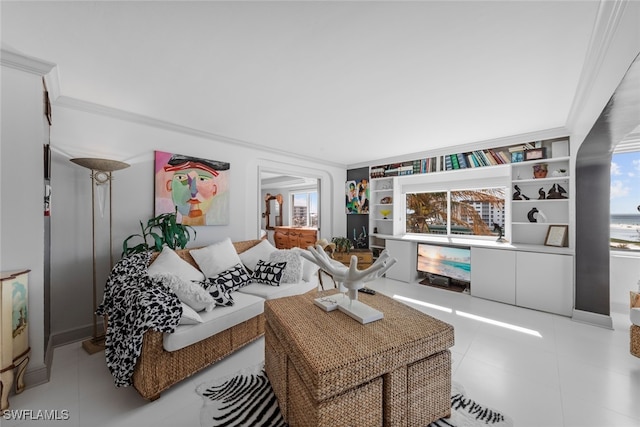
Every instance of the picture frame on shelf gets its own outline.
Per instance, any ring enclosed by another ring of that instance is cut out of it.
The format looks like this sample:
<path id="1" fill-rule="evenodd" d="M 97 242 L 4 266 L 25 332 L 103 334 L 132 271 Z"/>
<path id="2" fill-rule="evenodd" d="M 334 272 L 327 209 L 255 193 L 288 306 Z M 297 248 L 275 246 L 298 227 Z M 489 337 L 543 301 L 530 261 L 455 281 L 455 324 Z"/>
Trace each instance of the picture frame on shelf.
<path id="1" fill-rule="evenodd" d="M 547 246 L 564 247 L 568 246 L 568 225 L 549 225 L 545 239 L 544 245 Z"/>
<path id="2" fill-rule="evenodd" d="M 524 152 L 522 151 L 511 152 L 511 162 L 514 163 L 518 163 L 523 161 L 524 159 Z"/>
<path id="3" fill-rule="evenodd" d="M 536 148 L 525 150 L 524 153 L 524 159 L 525 161 L 534 160 L 546 159 L 546 147 L 538 147 L 540 148 Z"/>

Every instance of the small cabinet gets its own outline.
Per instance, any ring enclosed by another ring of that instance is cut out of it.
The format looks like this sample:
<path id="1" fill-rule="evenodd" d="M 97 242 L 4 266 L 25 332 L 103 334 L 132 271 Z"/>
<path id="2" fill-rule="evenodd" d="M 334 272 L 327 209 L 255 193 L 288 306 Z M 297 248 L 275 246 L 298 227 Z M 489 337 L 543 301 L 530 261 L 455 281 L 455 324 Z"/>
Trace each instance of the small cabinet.
<path id="1" fill-rule="evenodd" d="M 573 296 L 574 292 L 573 281 L 573 256 L 569 255 L 529 252 L 518 252 L 517 257 L 516 280 L 516 305 L 566 316 L 571 316 L 573 308 Z"/>
<path id="2" fill-rule="evenodd" d="M 356 249 L 349 252 L 334 252 L 332 256 L 334 260 L 335 260 L 349 267 L 351 260 L 351 256 L 356 256 L 357 260 L 357 266 L 358 270 L 363 270 L 371 266 L 373 262 L 373 258 L 372 251 L 364 249 Z"/>
<path id="3" fill-rule="evenodd" d="M 470 291 L 472 296 L 479 297 L 514 305 L 516 304 L 516 251 L 500 250 L 471 247 L 471 282 Z"/>
<path id="4" fill-rule="evenodd" d="M 24 376 L 30 355 L 28 327 L 28 276 L 29 270 L 0 272 L 0 284 L 1 288 L 0 297 L 0 387 L 1 395 L 0 410 L 6 410 L 9 406 L 8 396 L 15 379 L 16 393 L 21 393 L 25 389 Z"/>

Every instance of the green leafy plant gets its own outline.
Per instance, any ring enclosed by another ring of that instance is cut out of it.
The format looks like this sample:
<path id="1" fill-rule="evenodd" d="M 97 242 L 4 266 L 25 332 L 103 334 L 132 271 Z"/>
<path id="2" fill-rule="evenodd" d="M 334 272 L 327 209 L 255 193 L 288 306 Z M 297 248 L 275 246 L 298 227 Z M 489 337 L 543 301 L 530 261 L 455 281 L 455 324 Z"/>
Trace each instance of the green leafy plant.
<path id="1" fill-rule="evenodd" d="M 150 250 L 161 251 L 165 244 L 172 249 L 183 249 L 191 239 L 191 232 L 193 232 L 193 238 L 196 239 L 196 231 L 190 226 L 177 223 L 177 218 L 176 211 L 172 213 L 165 213 L 149 219 L 145 227 L 140 220 L 141 234 L 134 234 L 129 236 L 124 240 L 122 256 L 124 257 L 132 254 L 144 252 Z M 129 246 L 130 240 L 135 238 L 141 238 L 142 242 L 134 246 Z"/>
<path id="2" fill-rule="evenodd" d="M 345 237 L 333 237 L 332 240 L 332 244 L 333 242 L 336 246 L 336 250 L 339 252 L 350 252 L 353 246 L 353 244 L 351 240 Z"/>

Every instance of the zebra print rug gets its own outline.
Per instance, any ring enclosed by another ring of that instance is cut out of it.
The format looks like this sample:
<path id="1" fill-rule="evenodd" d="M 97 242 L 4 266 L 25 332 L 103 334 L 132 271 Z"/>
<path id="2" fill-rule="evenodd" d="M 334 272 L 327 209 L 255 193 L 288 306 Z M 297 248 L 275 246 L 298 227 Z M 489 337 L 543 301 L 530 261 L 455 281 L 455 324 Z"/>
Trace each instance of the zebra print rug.
<path id="1" fill-rule="evenodd" d="M 238 427 L 257 426 L 284 427 L 288 426 L 283 419 L 275 396 L 263 368 L 263 363 L 235 373 L 229 376 L 199 385 L 195 391 L 203 397 L 204 403 L 200 413 L 201 427 Z M 447 419 L 441 419 L 432 423 L 428 427 L 477 427 L 481 426 L 504 427 L 513 427 L 513 421 L 502 413 L 486 407 L 465 396 L 465 391 L 460 385 L 454 382 L 452 386 L 452 395 L 451 399 L 452 409 L 451 417 Z"/>

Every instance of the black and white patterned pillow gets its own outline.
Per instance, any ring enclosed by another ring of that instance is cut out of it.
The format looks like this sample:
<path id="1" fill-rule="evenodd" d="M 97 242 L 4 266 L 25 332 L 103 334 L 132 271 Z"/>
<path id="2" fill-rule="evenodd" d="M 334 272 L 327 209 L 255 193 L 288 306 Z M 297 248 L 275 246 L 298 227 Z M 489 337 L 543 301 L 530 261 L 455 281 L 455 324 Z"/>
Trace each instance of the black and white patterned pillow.
<path id="1" fill-rule="evenodd" d="M 234 305 L 234 301 L 230 293 L 223 285 L 211 285 L 207 290 L 213 298 L 217 306 L 230 306 Z"/>
<path id="2" fill-rule="evenodd" d="M 236 290 L 249 284 L 251 279 L 245 268 L 242 264 L 236 264 L 235 266 L 210 278 L 207 278 L 205 282 L 210 286 L 218 285 L 231 292 Z"/>
<path id="3" fill-rule="evenodd" d="M 267 262 L 260 260 L 256 266 L 252 276 L 252 281 L 259 283 L 274 286 L 279 286 L 282 279 L 282 276 L 287 264 L 286 262 Z"/>

